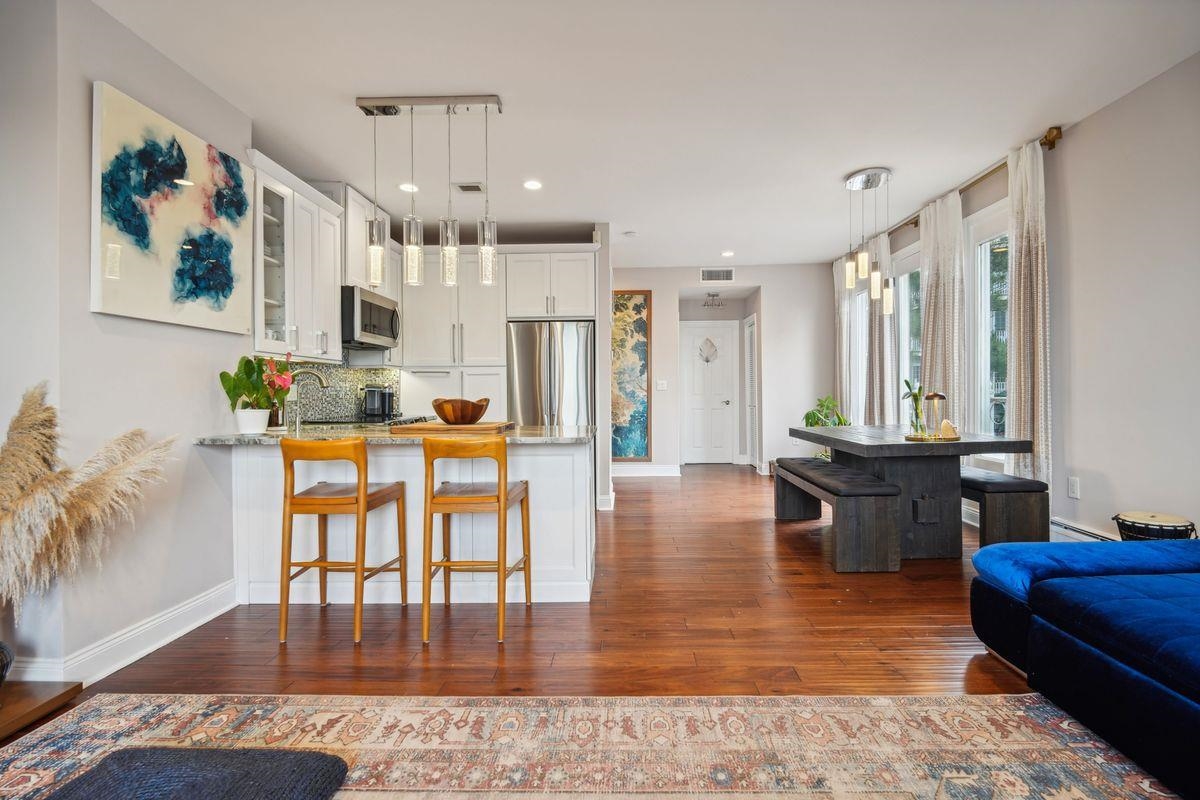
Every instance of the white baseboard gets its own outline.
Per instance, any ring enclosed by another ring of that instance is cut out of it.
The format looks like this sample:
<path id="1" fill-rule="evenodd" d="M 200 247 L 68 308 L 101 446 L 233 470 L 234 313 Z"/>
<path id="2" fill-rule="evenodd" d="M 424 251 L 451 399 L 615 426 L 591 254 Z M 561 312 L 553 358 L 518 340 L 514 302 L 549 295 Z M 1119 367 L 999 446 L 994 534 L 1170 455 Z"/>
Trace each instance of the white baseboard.
<path id="1" fill-rule="evenodd" d="M 613 493 L 606 495 L 597 495 L 597 511 L 614 511 L 616 495 L 614 491 Z"/>
<path id="2" fill-rule="evenodd" d="M 587 581 L 535 581 L 533 598 L 535 603 L 566 602 L 589 602 L 591 594 L 591 583 Z M 455 578 L 452 582 L 452 603 L 496 603 L 496 581 L 473 581 L 469 579 L 478 575 Z M 399 585 L 395 580 L 383 580 L 382 576 L 366 583 L 364 587 L 364 604 L 398 604 L 401 600 Z M 289 596 L 290 604 L 319 604 L 319 588 L 315 581 L 296 580 L 292 585 Z M 253 604 L 279 604 L 279 582 L 252 582 L 249 588 L 249 602 Z M 331 578 L 328 588 L 328 603 L 349 605 L 353 603 L 353 585 L 347 581 L 334 582 Z M 522 576 L 518 574 L 508 581 L 506 591 L 508 602 L 523 602 L 524 596 Z M 420 607 L 422 587 L 420 581 L 409 581 L 408 598 L 410 606 Z M 435 603 L 441 603 L 442 592 L 441 579 L 434 579 L 431 593 Z"/>
<path id="3" fill-rule="evenodd" d="M 1120 541 L 1119 535 L 1105 531 L 1077 522 L 1057 517 L 1051 517 L 1051 528 L 1052 538 L 1060 538 L 1064 540 L 1081 541 Z"/>
<path id="4" fill-rule="evenodd" d="M 234 581 L 230 580 L 149 618 L 126 628 L 72 654 L 63 660 L 62 673 L 64 679 L 82 681 L 85 685 L 93 683 L 174 640 L 236 606 Z"/>
<path id="5" fill-rule="evenodd" d="M 7 677 L 8 680 L 23 681 L 64 681 L 62 659 L 34 657 L 17 657 L 14 662 Z"/>
<path id="6" fill-rule="evenodd" d="M 977 529 L 979 528 L 979 518 L 978 507 L 976 503 L 965 500 L 962 501 L 962 521 L 967 524 Z"/>
<path id="7" fill-rule="evenodd" d="M 736 453 L 733 458 L 733 465 L 750 465 L 751 463 L 749 456 L 745 453 Z"/>
<path id="8" fill-rule="evenodd" d="M 765 476 L 770 475 L 770 466 L 769 462 L 762 462 L 757 465 L 757 470 L 758 474 Z"/>
<path id="9" fill-rule="evenodd" d="M 613 462 L 612 467 L 612 477 L 681 477 L 679 464 L 659 464 L 628 462 Z"/>

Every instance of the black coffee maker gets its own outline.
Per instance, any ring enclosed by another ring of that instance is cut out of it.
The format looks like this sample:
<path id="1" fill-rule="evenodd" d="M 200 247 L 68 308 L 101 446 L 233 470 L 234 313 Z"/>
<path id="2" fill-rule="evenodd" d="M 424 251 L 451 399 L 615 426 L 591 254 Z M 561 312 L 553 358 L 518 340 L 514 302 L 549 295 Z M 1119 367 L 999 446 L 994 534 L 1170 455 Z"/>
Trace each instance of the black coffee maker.
<path id="1" fill-rule="evenodd" d="M 371 422 L 388 422 L 395 416 L 395 394 L 392 387 L 381 385 L 366 385 L 364 388 L 362 414 L 364 421 Z"/>

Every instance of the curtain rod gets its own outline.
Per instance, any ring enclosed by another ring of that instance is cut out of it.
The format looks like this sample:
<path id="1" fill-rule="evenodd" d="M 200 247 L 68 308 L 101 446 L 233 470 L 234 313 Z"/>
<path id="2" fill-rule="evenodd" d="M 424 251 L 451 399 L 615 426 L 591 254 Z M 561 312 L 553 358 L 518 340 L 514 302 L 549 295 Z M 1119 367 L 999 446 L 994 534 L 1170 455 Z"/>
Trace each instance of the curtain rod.
<path id="1" fill-rule="evenodd" d="M 990 166 L 956 188 L 960 193 L 967 191 L 1007 168 L 1007 155 L 1004 158 Z M 1052 125 L 1038 142 L 1048 150 L 1053 150 L 1057 142 L 1063 138 L 1062 127 Z M 889 235 L 906 226 L 919 227 L 919 219 L 920 209 L 914 214 L 893 226 L 885 232 Z"/>

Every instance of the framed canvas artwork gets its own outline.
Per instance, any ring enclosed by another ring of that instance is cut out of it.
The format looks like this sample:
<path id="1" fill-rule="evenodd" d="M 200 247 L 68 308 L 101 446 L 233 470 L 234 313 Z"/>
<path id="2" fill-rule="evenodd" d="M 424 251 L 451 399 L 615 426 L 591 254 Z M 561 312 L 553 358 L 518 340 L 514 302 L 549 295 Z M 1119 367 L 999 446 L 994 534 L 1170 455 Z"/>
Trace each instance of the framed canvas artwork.
<path id="1" fill-rule="evenodd" d="M 237 333 L 250 333 L 252 312 L 253 170 L 104 82 L 93 84 L 93 141 L 91 311 Z"/>
<path id="2" fill-rule="evenodd" d="M 651 335 L 651 292 L 642 290 L 622 290 L 613 292 L 612 347 L 612 454 L 614 461 L 651 461 L 650 393 L 651 375 L 650 347 Z"/>

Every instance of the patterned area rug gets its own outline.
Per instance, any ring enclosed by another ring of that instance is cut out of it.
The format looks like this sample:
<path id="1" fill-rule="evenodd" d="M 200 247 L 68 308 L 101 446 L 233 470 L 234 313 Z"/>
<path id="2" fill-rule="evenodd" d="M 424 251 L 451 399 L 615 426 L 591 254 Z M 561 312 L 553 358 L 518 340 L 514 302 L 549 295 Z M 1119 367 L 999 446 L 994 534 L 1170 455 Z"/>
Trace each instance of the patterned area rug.
<path id="1" fill-rule="evenodd" d="M 313 749 L 338 754 L 351 766 L 340 798 L 563 796 L 581 797 L 680 796 L 847 798 L 1044 798 L 1055 800 L 1169 797 L 1169 793 L 1113 749 L 1039 696 L 872 697 L 468 698 L 286 696 L 100 695 L 0 751 L 0 798 L 36 798 L 115 748 L 133 744 L 190 747 L 271 747 Z"/>

